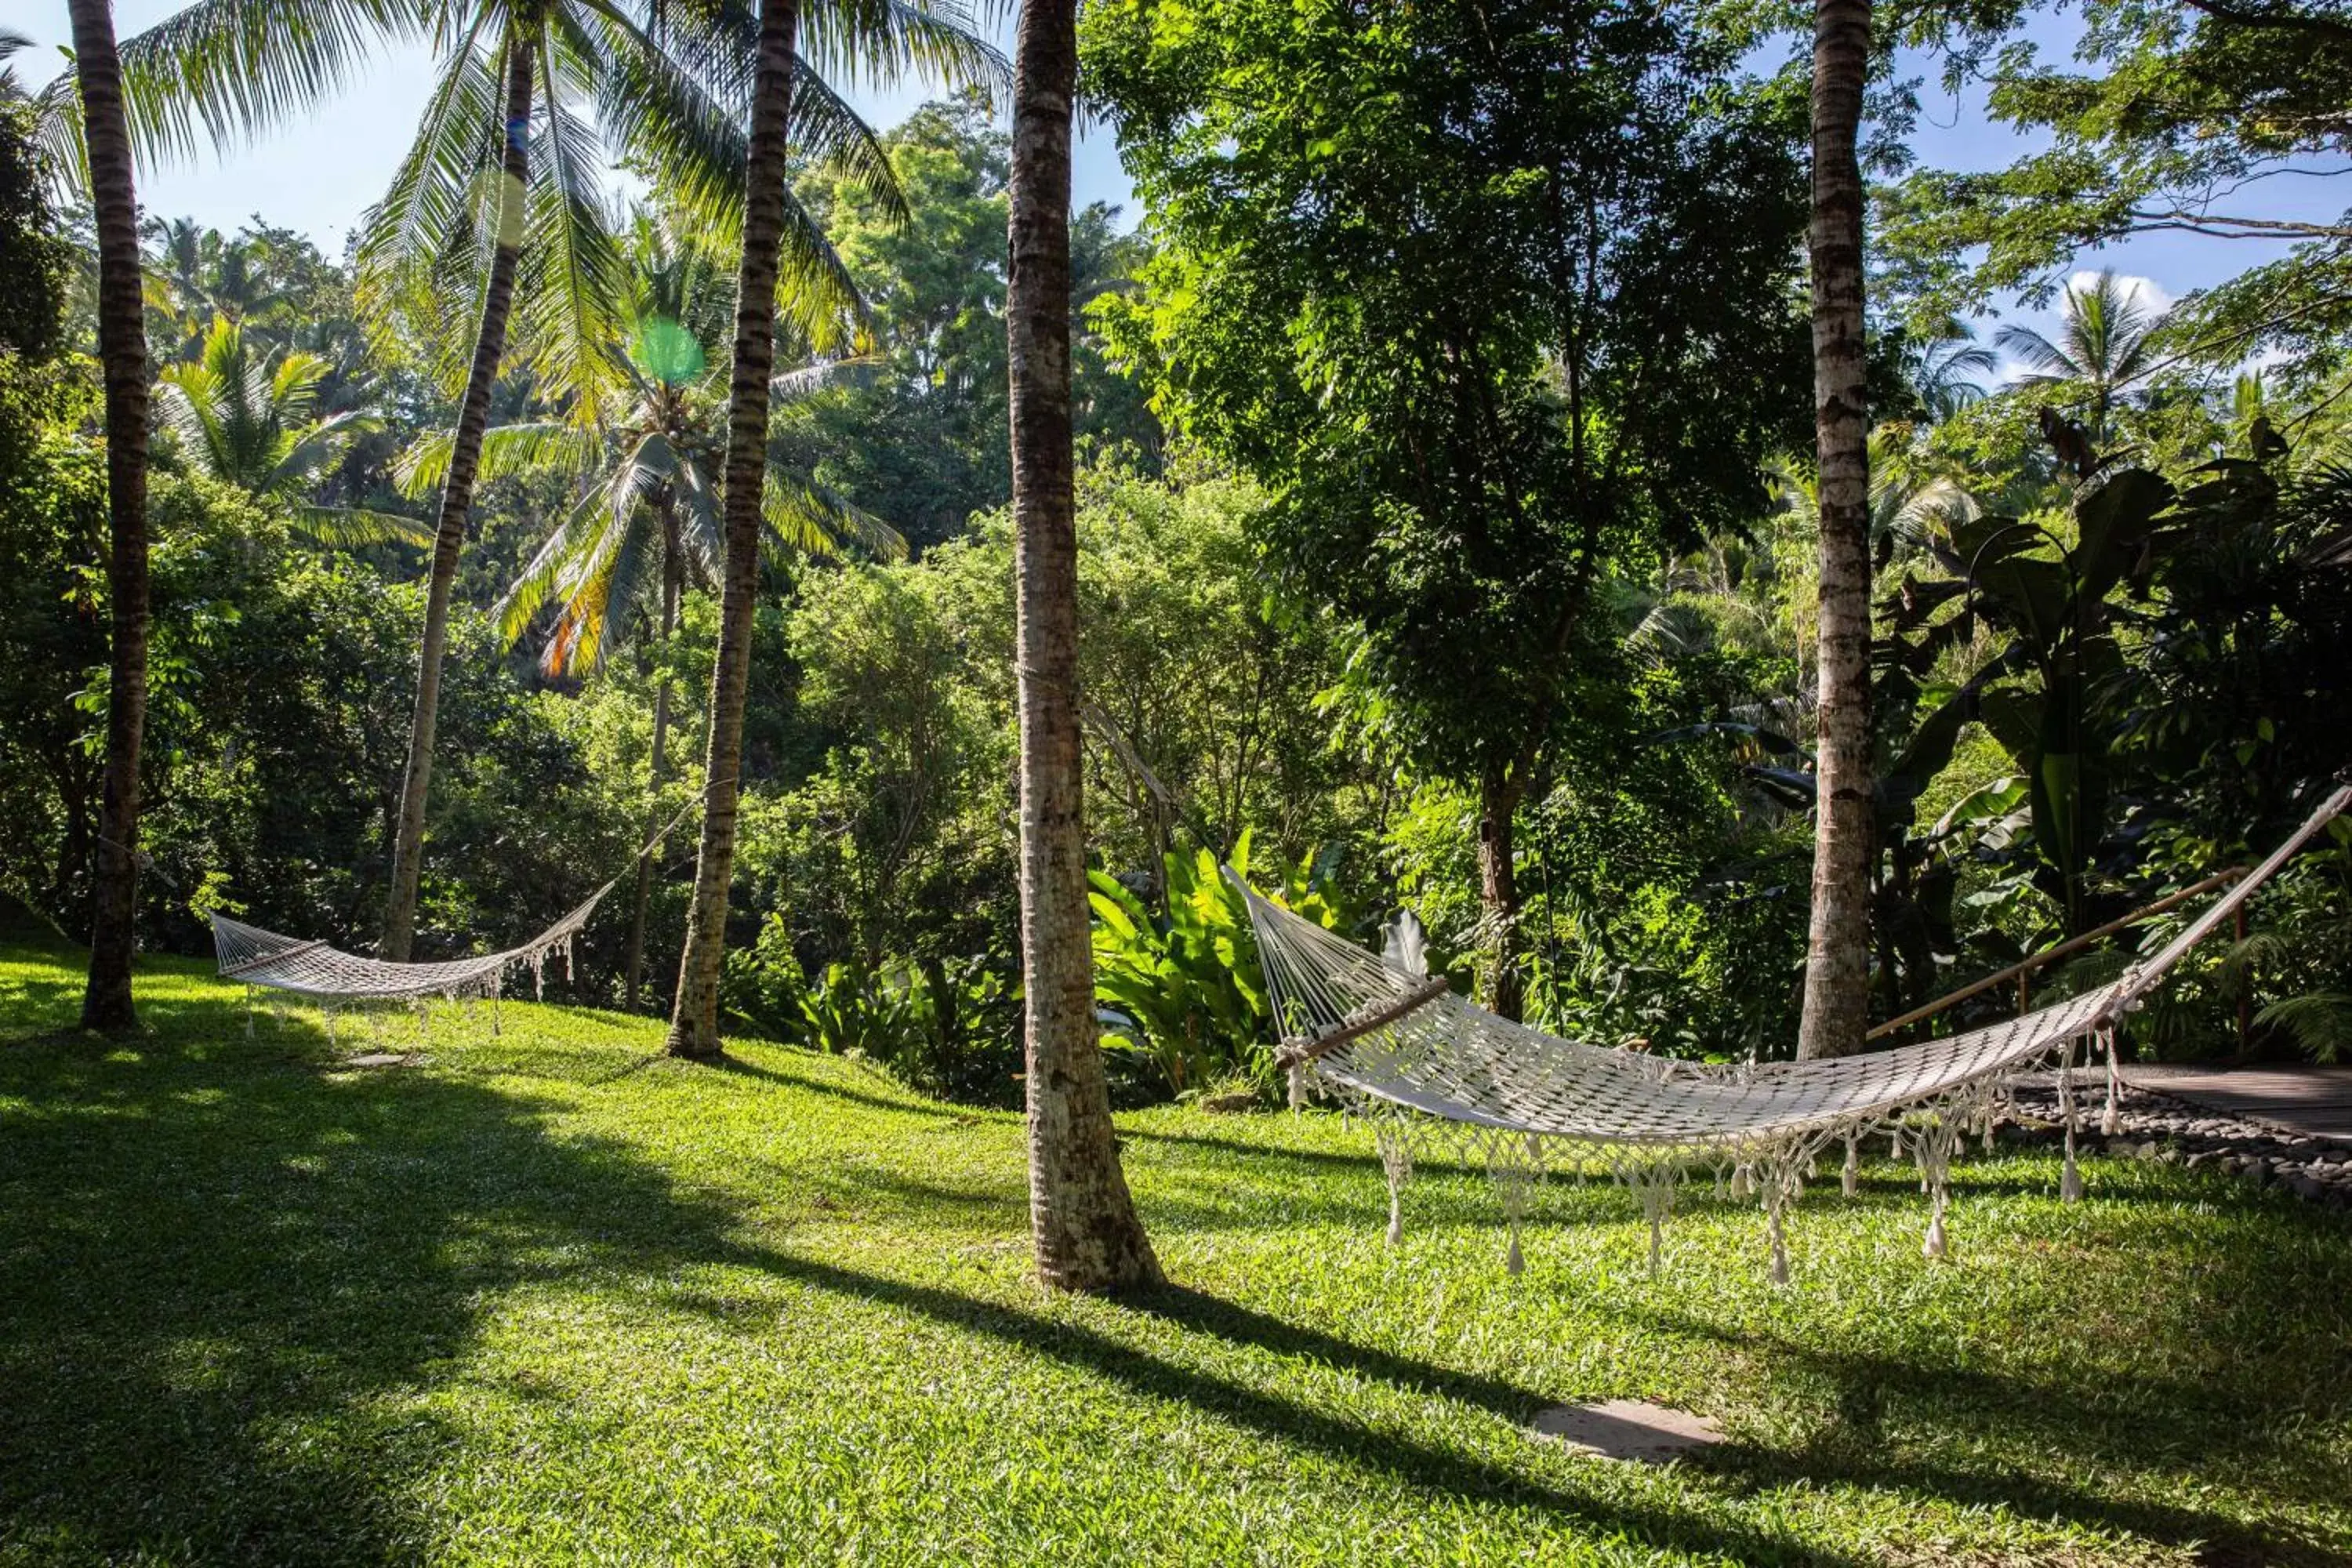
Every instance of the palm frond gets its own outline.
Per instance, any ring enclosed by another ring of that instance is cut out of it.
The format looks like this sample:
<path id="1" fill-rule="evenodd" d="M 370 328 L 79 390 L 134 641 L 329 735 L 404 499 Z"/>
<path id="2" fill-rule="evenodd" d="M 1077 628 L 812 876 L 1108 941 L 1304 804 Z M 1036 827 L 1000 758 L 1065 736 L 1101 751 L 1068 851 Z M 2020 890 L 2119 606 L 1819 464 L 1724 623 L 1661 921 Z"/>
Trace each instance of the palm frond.
<path id="1" fill-rule="evenodd" d="M 383 429 L 383 420 L 371 411 L 352 410 L 305 425 L 286 428 L 262 486 L 275 491 L 307 481 L 315 474 L 339 461 L 359 438 Z"/>
<path id="2" fill-rule="evenodd" d="M 304 504 L 294 507 L 291 517 L 295 527 L 313 542 L 331 548 L 349 549 L 388 543 L 404 543 L 420 546 L 431 546 L 436 534 L 432 525 L 419 520 L 377 510 Z"/>
<path id="3" fill-rule="evenodd" d="M 199 364 L 170 366 L 154 391 L 159 420 L 174 437 L 183 460 L 209 478 L 223 478 L 224 453 L 208 383 L 210 374 Z"/>
<path id="4" fill-rule="evenodd" d="M 616 226 L 600 188 L 605 151 L 591 120 L 573 110 L 594 87 L 593 65 L 571 46 L 571 36 L 560 30 L 540 51 L 544 68 L 543 128 L 532 145 L 533 184 L 529 194 L 522 258 L 518 276 L 513 363 L 532 372 L 550 401 L 569 400 L 582 417 L 592 414 L 601 395 L 620 382 L 619 355 L 630 279 L 614 232 Z"/>
<path id="5" fill-rule="evenodd" d="M 380 346 L 404 322 L 433 308 L 436 266 L 457 247 L 470 243 L 480 232 L 477 209 L 486 193 L 483 174 L 499 169 L 498 126 L 503 113 L 502 50 L 483 50 L 481 33 L 490 11 L 486 6 L 475 24 L 437 63 L 440 83 L 425 109 L 413 141 L 384 196 L 363 217 L 355 260 L 354 298 Z M 436 370 L 446 384 L 472 345 L 469 338 L 443 354 Z M 426 344 L 450 344 L 436 321 L 416 336 Z"/>
<path id="6" fill-rule="evenodd" d="M 837 386 L 865 386 L 872 384 L 888 361 L 880 354 L 862 354 L 845 358 L 816 362 L 775 374 L 771 381 L 772 398 L 778 403 L 798 401 Z"/>
<path id="7" fill-rule="evenodd" d="M 830 489 L 771 464 L 765 474 L 761 508 L 767 552 L 772 555 L 794 553 L 818 557 L 835 557 L 853 551 L 892 561 L 905 559 L 908 550 L 904 536 L 882 519 L 859 508 Z"/>
<path id="8" fill-rule="evenodd" d="M 887 150 L 875 132 L 805 59 L 796 61 L 792 108 L 793 146 L 815 166 L 833 169 L 853 179 L 874 203 L 877 217 L 890 226 L 898 227 L 911 221 L 911 209 Z"/>
<path id="9" fill-rule="evenodd" d="M 698 585 L 707 588 L 717 582 L 725 554 L 724 536 L 716 486 L 701 464 L 690 462 L 680 464 L 672 494 L 677 503 L 681 539 L 688 572 Z"/>
<path id="10" fill-rule="evenodd" d="M 728 232 L 740 229 L 746 145 L 743 124 L 750 83 L 743 61 L 726 39 L 665 27 L 658 40 L 615 10 L 599 9 L 582 47 L 596 49 L 599 63 L 597 116 L 615 154 L 641 163 L 646 173 L 698 226 Z"/>
<path id="11" fill-rule="evenodd" d="M 510 648 L 520 637 L 546 604 L 555 597 L 583 552 L 593 548 L 607 518 L 600 489 L 591 489 L 567 510 L 561 525 L 545 540 L 518 578 L 493 606 L 502 643 Z"/>
<path id="12" fill-rule="evenodd" d="M 630 602 L 620 595 L 635 592 L 641 584 L 646 538 L 652 531 L 642 502 L 660 479 L 639 464 L 624 463 L 585 500 L 583 510 L 596 520 L 593 533 L 572 552 L 554 586 L 563 602 L 541 659 L 541 668 L 551 674 L 583 674 L 593 671 L 603 658 L 614 613 L 625 613 Z"/>
<path id="13" fill-rule="evenodd" d="M 2255 1024 L 2278 1027 L 2294 1039 L 2298 1047 L 2318 1063 L 2332 1063 L 2352 1054 L 2352 994 L 2322 992 L 2284 998 L 2267 1005 L 2255 1016 Z"/>
<path id="14" fill-rule="evenodd" d="M 1999 351 L 2028 367 L 2028 373 L 2019 380 L 2028 384 L 2075 379 L 2083 374 L 2082 369 L 2064 349 L 2035 329 L 2018 325 L 2004 326 L 1995 334 L 1994 344 Z"/>
<path id="15" fill-rule="evenodd" d="M 981 17 L 960 0 L 827 0 L 803 8 L 800 56 L 827 79 L 847 88 L 894 85 L 912 76 L 951 90 L 972 87 L 999 102 L 1009 90 L 1013 75 L 1009 60 L 982 36 Z"/>
<path id="16" fill-rule="evenodd" d="M 126 113 L 134 146 L 144 163 L 187 159 L 205 144 L 226 151 L 316 109 L 354 80 L 370 61 L 389 47 L 425 37 L 422 10 L 411 0 L 197 0 L 155 26 L 120 42 Z M 43 144 L 58 158 L 58 168 L 78 189 L 85 168 L 78 96 L 68 71 L 48 84 L 39 100 Z"/>
<path id="17" fill-rule="evenodd" d="M 478 483 L 536 473 L 578 476 L 592 472 L 604 458 L 604 440 L 593 432 L 566 422 L 514 423 L 489 428 L 485 434 L 477 475 Z M 404 496 L 415 499 L 434 494 L 446 483 L 454 444 L 454 431 L 444 430 L 418 438 L 396 460 L 392 470 L 395 488 Z"/>

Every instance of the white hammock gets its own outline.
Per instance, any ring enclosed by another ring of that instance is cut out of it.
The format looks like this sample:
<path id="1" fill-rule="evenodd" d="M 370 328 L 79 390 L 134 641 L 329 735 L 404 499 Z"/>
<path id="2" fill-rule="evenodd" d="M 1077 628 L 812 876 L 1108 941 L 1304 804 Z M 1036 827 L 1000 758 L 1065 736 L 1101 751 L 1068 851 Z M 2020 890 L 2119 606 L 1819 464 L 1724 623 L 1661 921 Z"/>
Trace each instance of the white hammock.
<path id="1" fill-rule="evenodd" d="M 212 918 L 219 975 L 247 985 L 294 994 L 332 1005 L 359 1002 L 499 997 L 508 970 L 527 965 L 532 973 L 535 994 L 541 993 L 547 959 L 558 956 L 569 973 L 573 942 L 602 899 L 618 883 L 610 882 L 527 943 L 498 952 L 436 963 L 400 963 L 343 952 L 320 941 L 302 941 L 216 915 Z"/>
<path id="2" fill-rule="evenodd" d="M 1761 1195 L 1770 1226 L 1773 1279 L 1787 1278 L 1780 1217 L 1816 1156 L 1832 1141 L 1846 1143 L 1845 1190 L 1853 1192 L 1857 1140 L 1885 1131 L 1899 1154 L 1907 1137 L 1935 1205 L 1927 1252 L 1944 1253 L 1945 1168 L 1960 1136 L 1973 1129 L 1987 1136 L 2010 1084 L 2027 1072 L 2057 1066 L 2067 1145 L 2062 1192 L 2076 1198 L 2074 1065 L 2081 1047 L 2097 1037 L 2107 1051 L 2108 1131 L 2114 1130 L 2115 1026 L 2192 947 L 2236 910 L 2352 800 L 2349 784 L 2334 791 L 2294 836 L 2158 952 L 2101 989 L 1951 1037 L 1834 1059 L 1724 1066 L 1699 1064 L 1562 1039 L 1499 1017 L 1448 992 L 1443 980 L 1408 974 L 1238 883 L 1246 896 L 1282 1042 L 1276 1059 L 1290 1071 L 1294 1104 L 1313 1081 L 1374 1121 L 1391 1190 L 1391 1239 L 1401 1232 L 1401 1191 L 1415 1142 L 1437 1138 L 1483 1162 L 1496 1177 L 1511 1226 L 1509 1267 L 1520 1268 L 1518 1224 L 1528 1184 L 1554 1154 L 1600 1161 L 1638 1194 L 1652 1225 L 1652 1264 L 1675 1184 L 1687 1170 L 1712 1168 L 1736 1196 Z"/>
<path id="3" fill-rule="evenodd" d="M 344 952 L 321 941 L 308 941 L 271 931 L 215 914 L 212 919 L 219 975 L 249 987 L 263 988 L 315 1000 L 326 1005 L 331 1022 L 335 1006 L 374 1002 L 424 1002 L 436 995 L 447 1001 L 501 996 L 508 970 L 527 966 L 532 973 L 534 995 L 542 995 L 547 960 L 559 958 L 567 974 L 571 972 L 574 941 L 602 900 L 620 883 L 618 878 L 595 889 L 585 900 L 527 942 L 500 952 L 435 963 L 404 963 Z M 634 858 L 639 861 L 654 852 L 701 803 L 712 786 L 708 785 L 648 837 Z"/>

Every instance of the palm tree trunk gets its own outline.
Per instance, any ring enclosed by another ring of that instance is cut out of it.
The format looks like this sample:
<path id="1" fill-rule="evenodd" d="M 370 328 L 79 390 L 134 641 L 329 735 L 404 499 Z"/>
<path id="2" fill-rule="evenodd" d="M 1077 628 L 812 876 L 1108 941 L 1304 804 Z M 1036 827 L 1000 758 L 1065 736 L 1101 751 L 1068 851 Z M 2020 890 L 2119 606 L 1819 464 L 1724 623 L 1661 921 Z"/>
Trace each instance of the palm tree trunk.
<path id="1" fill-rule="evenodd" d="M 509 37 L 506 78 L 506 140 L 498 237 L 441 502 L 430 576 L 415 709 L 394 837 L 393 871 L 381 950 L 387 960 L 407 962 L 412 949 L 425 822 L 451 596 L 467 528 L 478 462 L 489 415 L 489 401 L 501 365 L 519 259 L 529 174 L 528 139 L 534 93 L 531 53 L 519 32 Z"/>
<path id="2" fill-rule="evenodd" d="M 1020 12 L 1011 161 L 1007 324 L 1016 584 L 1025 1075 L 1033 1232 L 1039 1276 L 1051 1288 L 1094 1290 L 1156 1283 L 1161 1276 L 1120 1172 L 1096 1024 L 1086 882 L 1076 689 L 1076 571 L 1071 407 L 1069 235 L 1071 117 L 1076 69 L 1076 0 L 1025 0 Z"/>
<path id="3" fill-rule="evenodd" d="M 642 977 L 646 921 L 654 867 L 660 858 L 661 845 L 652 837 L 662 830 L 661 788 L 667 777 L 667 731 L 670 719 L 671 689 L 667 665 L 680 599 L 683 572 L 674 504 L 666 490 L 662 499 L 664 542 L 664 574 L 662 607 L 656 657 L 663 664 L 655 696 L 649 773 L 648 842 L 636 865 L 632 917 L 625 952 L 625 1008 L 636 1011 Z"/>
<path id="4" fill-rule="evenodd" d="M 114 1032 L 136 1026 L 131 984 L 138 868 L 136 846 L 141 807 L 141 753 L 145 710 L 149 600 L 146 488 L 149 384 L 132 157 L 110 0 L 71 0 L 70 12 L 98 240 L 100 347 L 103 370 L 110 513 L 108 574 L 112 625 L 107 741 L 99 833 L 90 960 L 82 1015 L 83 1027 Z"/>
<path id="5" fill-rule="evenodd" d="M 706 764 L 705 808 L 695 883 L 667 1048 L 675 1057 L 714 1061 L 723 1055 L 717 1014 L 738 810 L 741 744 L 761 554 L 761 507 L 767 455 L 776 289 L 785 216 L 792 81 L 797 39 L 798 0 L 761 0 L 747 160 L 747 183 L 722 499 L 726 550 L 720 632 L 712 680 Z"/>
<path id="6" fill-rule="evenodd" d="M 1864 1047 L 1868 1018 L 1869 877 L 1874 850 L 1874 812 L 1869 708 L 1870 582 L 1863 252 L 1863 186 L 1856 146 L 1870 44 L 1871 0 L 1817 0 L 1811 108 L 1812 166 L 1810 234 L 1819 484 L 1819 689 L 1817 818 L 1808 957 L 1798 1055 L 1805 1058 L 1843 1055 Z"/>

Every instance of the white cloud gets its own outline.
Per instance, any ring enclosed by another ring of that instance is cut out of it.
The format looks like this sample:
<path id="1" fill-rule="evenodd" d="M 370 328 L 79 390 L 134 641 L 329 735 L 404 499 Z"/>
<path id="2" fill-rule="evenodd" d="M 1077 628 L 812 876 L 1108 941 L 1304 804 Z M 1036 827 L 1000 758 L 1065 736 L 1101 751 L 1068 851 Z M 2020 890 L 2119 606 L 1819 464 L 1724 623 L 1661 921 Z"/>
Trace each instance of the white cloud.
<path id="1" fill-rule="evenodd" d="M 2118 272 L 2115 280 L 2126 296 L 2152 315 L 2162 313 L 2174 304 L 2175 297 L 2151 279 L 2141 275 Z M 2087 289 L 2095 285 L 2100 273 L 2094 270 L 2076 270 L 2067 280 L 2069 288 L 2079 291 Z"/>

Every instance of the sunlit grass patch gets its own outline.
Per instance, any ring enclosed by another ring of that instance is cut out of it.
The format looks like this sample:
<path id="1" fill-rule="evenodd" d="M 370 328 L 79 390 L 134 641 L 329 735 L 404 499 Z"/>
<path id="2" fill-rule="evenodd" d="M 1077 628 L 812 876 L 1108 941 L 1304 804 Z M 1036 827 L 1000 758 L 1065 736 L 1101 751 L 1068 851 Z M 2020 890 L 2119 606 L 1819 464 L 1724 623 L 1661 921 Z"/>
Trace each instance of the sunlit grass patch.
<path id="1" fill-rule="evenodd" d="M 1861 1199 L 1817 1187 L 1793 1221 L 1794 1286 L 1769 1286 L 1754 1209 L 1690 1193 L 1654 1280 L 1631 1201 L 1603 1182 L 1551 1182 L 1534 1203 L 1525 1277 L 1506 1275 L 1498 1209 L 1480 1177 L 1440 1165 L 1415 1178 L 1402 1247 L 1382 1245 L 1385 1197 L 1367 1138 L 1334 1116 L 1216 1117 L 1172 1108 L 1122 1118 L 1124 1161 L 1175 1289 L 1125 1301 L 1051 1299 L 1029 1279 L 1020 1119 L 929 1102 L 857 1064 L 748 1043 L 719 1070 L 661 1060 L 656 1024 L 551 1005 L 415 1026 L 387 1019 L 383 1039 L 414 1065 L 349 1070 L 365 1026 L 331 1046 L 306 1014 L 246 1030 L 242 994 L 191 964 L 156 963 L 142 980 L 150 1035 L 112 1047 L 70 1032 L 79 990 L 68 954 L 0 953 L 0 1562 L 1612 1563 L 1615 1562 L 2049 1563 L 2329 1561 L 2352 1552 L 2352 1232 L 2342 1217 L 2178 1168 L 2094 1162 L 2091 1202 L 2061 1205 L 2051 1159 L 2002 1152 L 1958 1172 L 1950 1264 L 1920 1258 L 1924 1208 L 1905 1169 L 1874 1164 Z M 1702 1459 L 1654 1470 L 1576 1456 L 1526 1432 L 1538 1407 L 1615 1395 L 1660 1399 L 1717 1417 L 1733 1441 Z"/>

